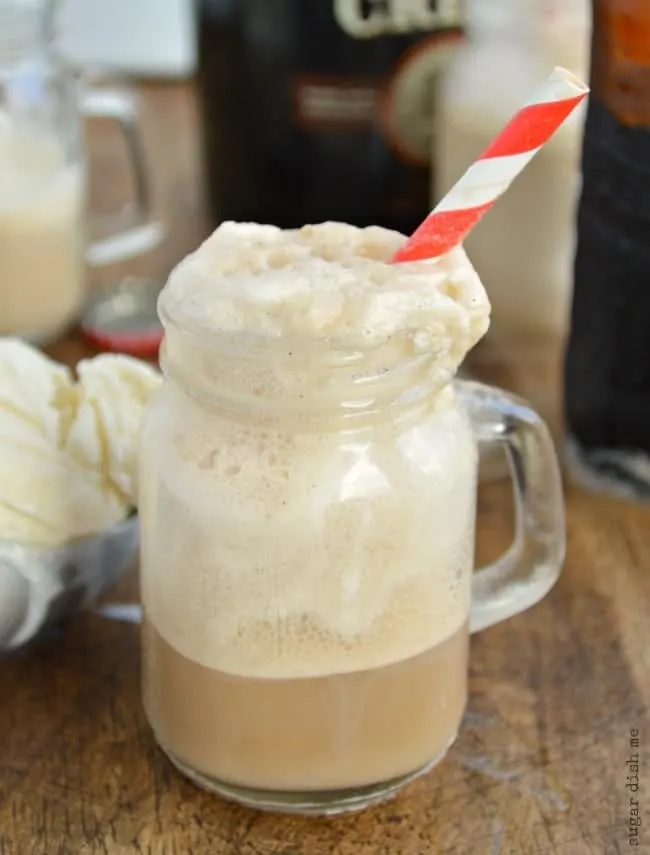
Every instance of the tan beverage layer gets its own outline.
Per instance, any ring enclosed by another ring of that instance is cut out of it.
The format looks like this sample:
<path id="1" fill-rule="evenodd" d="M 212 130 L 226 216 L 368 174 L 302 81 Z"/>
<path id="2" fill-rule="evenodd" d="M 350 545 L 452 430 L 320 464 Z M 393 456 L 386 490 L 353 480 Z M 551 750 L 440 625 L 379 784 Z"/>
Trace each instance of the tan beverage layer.
<path id="1" fill-rule="evenodd" d="M 298 679 L 264 679 L 241 677 L 205 667 L 179 654 L 151 624 L 145 623 L 145 707 L 159 742 L 174 758 L 206 776 L 225 783 L 267 790 L 336 790 L 361 787 L 416 772 L 444 754 L 456 736 L 465 705 L 468 644 L 466 623 L 440 644 L 419 655 L 391 665 L 350 673 Z"/>

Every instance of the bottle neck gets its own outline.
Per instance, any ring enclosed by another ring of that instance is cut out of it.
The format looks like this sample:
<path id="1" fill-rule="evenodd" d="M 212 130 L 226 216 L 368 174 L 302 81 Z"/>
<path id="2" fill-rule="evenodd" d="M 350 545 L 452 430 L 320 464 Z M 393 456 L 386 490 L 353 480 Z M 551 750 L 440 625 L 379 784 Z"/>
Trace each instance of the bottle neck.
<path id="1" fill-rule="evenodd" d="M 54 40 L 54 17 L 56 0 L 0 0 L 0 69 L 9 69 L 43 53 L 48 50 Z"/>
<path id="2" fill-rule="evenodd" d="M 470 37 L 475 43 L 487 38 L 500 37 L 517 38 L 529 28 L 530 15 L 527 8 L 531 0 L 468 0 L 467 11 L 467 29 Z"/>
<path id="3" fill-rule="evenodd" d="M 468 27 L 470 36 L 475 42 L 498 38 L 504 38 L 527 49 L 533 47 L 544 54 L 549 54 L 551 62 L 574 66 L 574 58 L 582 56 L 588 40 L 591 18 L 589 0 L 470 0 L 468 8 Z"/>

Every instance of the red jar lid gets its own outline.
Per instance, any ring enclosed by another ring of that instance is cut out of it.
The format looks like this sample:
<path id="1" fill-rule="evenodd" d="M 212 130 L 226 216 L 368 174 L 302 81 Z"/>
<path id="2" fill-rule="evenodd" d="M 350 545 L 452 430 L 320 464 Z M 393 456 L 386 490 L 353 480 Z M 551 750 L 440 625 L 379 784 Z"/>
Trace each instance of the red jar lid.
<path id="1" fill-rule="evenodd" d="M 104 351 L 117 352 L 144 358 L 156 356 L 163 337 L 163 328 L 157 315 L 157 302 L 162 286 L 156 281 L 131 277 L 119 282 L 93 289 L 83 314 L 81 326 L 84 337 L 95 346 Z"/>

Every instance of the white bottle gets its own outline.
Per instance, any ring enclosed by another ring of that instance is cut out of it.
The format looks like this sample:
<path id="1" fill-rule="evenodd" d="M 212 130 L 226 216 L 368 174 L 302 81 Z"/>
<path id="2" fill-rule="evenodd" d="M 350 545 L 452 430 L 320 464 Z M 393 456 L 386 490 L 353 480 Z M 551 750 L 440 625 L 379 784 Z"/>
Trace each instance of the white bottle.
<path id="1" fill-rule="evenodd" d="M 583 108 L 571 117 L 467 239 L 465 246 L 486 287 L 493 306 L 492 328 L 472 372 L 482 374 L 481 361 L 499 364 L 498 382 L 531 399 L 547 418 L 551 418 L 557 409 L 559 384 L 549 384 L 548 375 L 559 371 L 569 315 L 574 247 L 574 222 L 579 182 L 579 160 L 585 112 Z M 477 158 L 556 65 L 562 65 L 583 78 L 588 77 L 591 13 L 589 0 L 469 0 L 469 44 L 458 53 L 443 76 L 440 98 L 440 123 L 434 151 L 437 180 L 433 198 L 439 199 Z"/>

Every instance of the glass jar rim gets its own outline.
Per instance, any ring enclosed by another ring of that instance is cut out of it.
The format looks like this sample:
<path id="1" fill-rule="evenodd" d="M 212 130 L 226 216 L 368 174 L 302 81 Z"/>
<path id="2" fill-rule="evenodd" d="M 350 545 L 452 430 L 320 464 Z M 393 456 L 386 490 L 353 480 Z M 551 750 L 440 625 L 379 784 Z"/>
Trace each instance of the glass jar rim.
<path id="1" fill-rule="evenodd" d="M 304 336 L 285 334 L 275 336 L 242 330 L 219 330 L 189 319 L 177 317 L 164 303 L 164 288 L 158 297 L 157 306 L 158 315 L 166 335 L 180 335 L 189 343 L 195 345 L 216 356 L 225 351 L 230 358 L 236 352 L 238 357 L 247 359 L 252 362 L 255 358 L 264 359 L 272 355 L 289 357 L 293 359 L 303 356 L 322 358 L 334 370 L 347 368 L 353 370 L 355 366 L 375 357 L 381 361 L 381 356 L 390 350 L 403 352 L 406 348 L 398 346 L 406 344 L 409 338 L 407 331 L 391 335 L 380 341 L 364 346 L 350 336 L 333 337 L 308 335 Z M 412 352 L 403 354 L 404 358 L 393 361 L 396 368 L 432 357 L 432 353 Z M 385 368 L 380 373 L 386 374 Z"/>
<path id="2" fill-rule="evenodd" d="M 436 396 L 453 381 L 455 375 L 432 371 L 436 355 L 429 352 L 404 354 L 405 347 L 392 342 L 392 360 L 386 358 L 386 348 L 378 347 L 366 351 L 344 347 L 342 343 L 328 340 L 297 342 L 284 337 L 273 338 L 239 332 L 234 334 L 217 332 L 192 324 L 184 324 L 166 315 L 163 308 L 160 315 L 165 331 L 160 353 L 160 363 L 163 374 L 184 392 L 204 406 L 218 409 L 234 418 L 246 418 L 248 412 L 271 423 L 292 421 L 301 430 L 356 430 L 407 414 Z"/>

